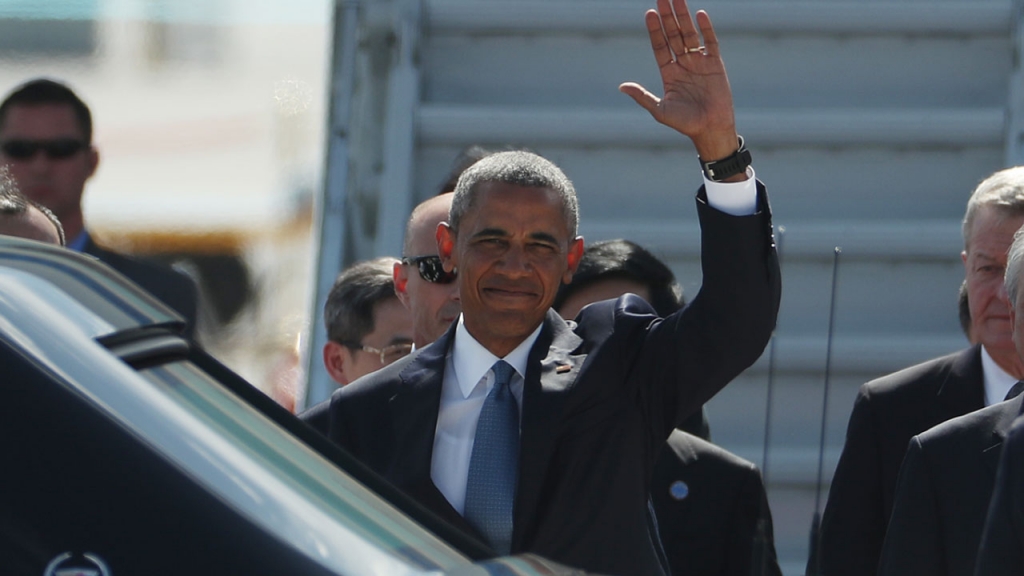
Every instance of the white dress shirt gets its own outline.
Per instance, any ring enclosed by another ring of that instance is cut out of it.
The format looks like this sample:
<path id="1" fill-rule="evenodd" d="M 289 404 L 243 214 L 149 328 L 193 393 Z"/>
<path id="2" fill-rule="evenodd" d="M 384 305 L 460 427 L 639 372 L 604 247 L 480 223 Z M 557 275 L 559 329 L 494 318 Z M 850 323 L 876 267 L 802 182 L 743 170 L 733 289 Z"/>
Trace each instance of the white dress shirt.
<path id="1" fill-rule="evenodd" d="M 464 510 L 467 480 L 477 424 L 484 402 L 494 383 L 492 366 L 500 359 L 485 348 L 468 332 L 460 314 L 453 344 L 446 358 L 437 424 L 435 432 L 431 468 L 431 479 L 453 507 L 462 515 Z M 516 370 L 509 385 L 520 409 L 520 419 L 522 414 L 522 400 L 527 360 L 531 348 L 539 335 L 542 326 L 538 326 L 531 334 L 503 359 Z"/>
<path id="2" fill-rule="evenodd" d="M 438 417 L 434 438 L 431 466 L 431 479 L 455 510 L 463 515 L 468 474 L 477 424 L 483 404 L 494 383 L 492 367 L 499 359 L 470 335 L 460 314 L 453 345 L 446 358 Z M 713 182 L 705 178 L 708 203 L 711 207 L 734 216 L 752 215 L 756 212 L 756 184 L 753 168 L 747 167 L 748 180 L 734 183 Z M 503 359 L 517 371 L 510 383 L 510 389 L 520 408 L 521 417 L 524 380 L 528 355 L 541 330 L 540 326 Z"/>
<path id="3" fill-rule="evenodd" d="M 985 392 L 985 405 L 990 406 L 1004 401 L 1006 395 L 1010 389 L 1018 380 L 1002 369 L 994 360 L 987 351 L 983 345 L 981 348 L 981 354 Z"/>

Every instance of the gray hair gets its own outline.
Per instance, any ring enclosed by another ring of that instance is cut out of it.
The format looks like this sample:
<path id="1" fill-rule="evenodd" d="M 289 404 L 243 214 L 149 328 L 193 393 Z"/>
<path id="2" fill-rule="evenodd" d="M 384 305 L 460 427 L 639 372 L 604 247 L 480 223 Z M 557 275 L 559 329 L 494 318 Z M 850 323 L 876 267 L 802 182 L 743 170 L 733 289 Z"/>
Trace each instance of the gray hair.
<path id="1" fill-rule="evenodd" d="M 374 330 L 374 308 L 379 303 L 397 297 L 394 290 L 393 267 L 398 260 L 391 257 L 382 257 L 375 259 L 357 263 L 351 266 L 338 275 L 328 295 L 324 308 L 324 322 L 329 340 L 350 347 L 359 347 L 363 338 Z"/>
<path id="2" fill-rule="evenodd" d="M 578 226 L 578 202 L 575 190 L 571 182 L 561 170 L 552 162 L 534 153 L 525 151 L 507 151 L 493 154 L 485 157 L 466 169 L 458 181 L 449 215 L 449 223 L 453 231 L 457 232 L 462 218 L 471 209 L 480 185 L 487 182 L 499 182 L 522 187 L 550 189 L 558 195 L 562 203 L 565 220 L 571 237 L 576 237 Z"/>
<path id="3" fill-rule="evenodd" d="M 974 220 L 981 208 L 990 206 L 1004 214 L 1013 215 L 1024 215 L 1024 166 L 1018 166 L 996 172 L 981 182 L 976 188 L 968 201 L 962 227 L 962 231 L 965 249 L 968 248 L 969 239 Z"/>
<path id="4" fill-rule="evenodd" d="M 28 199 L 19 189 L 7 166 L 0 166 L 0 214 L 14 216 L 27 214 L 30 207 L 37 209 L 55 226 L 61 247 L 66 245 L 66 239 L 62 224 L 53 212 L 40 204 Z"/>
<path id="5" fill-rule="evenodd" d="M 1015 233 L 1013 242 L 1009 250 L 1007 264 L 1005 269 L 1004 284 L 1009 300 L 1011 306 L 1015 306 L 1019 287 L 1020 277 L 1024 263 L 1024 227 Z"/>

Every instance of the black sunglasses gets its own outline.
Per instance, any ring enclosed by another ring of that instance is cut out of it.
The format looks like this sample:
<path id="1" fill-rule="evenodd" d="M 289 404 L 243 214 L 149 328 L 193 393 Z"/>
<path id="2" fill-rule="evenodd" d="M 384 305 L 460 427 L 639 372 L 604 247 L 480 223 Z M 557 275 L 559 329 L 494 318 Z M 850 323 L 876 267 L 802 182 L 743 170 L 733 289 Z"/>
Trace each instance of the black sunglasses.
<path id="1" fill-rule="evenodd" d="M 406 265 L 416 265 L 420 276 L 424 280 L 431 283 L 444 284 L 448 284 L 452 282 L 456 279 L 457 275 L 456 271 L 448 272 L 444 270 L 440 257 L 435 255 L 430 256 L 402 257 L 401 262 Z"/>
<path id="2" fill-rule="evenodd" d="M 9 140 L 0 144 L 0 148 L 9 159 L 24 160 L 33 158 L 41 149 L 50 160 L 68 158 L 88 147 L 84 141 L 71 138 L 63 138 L 50 140 Z"/>

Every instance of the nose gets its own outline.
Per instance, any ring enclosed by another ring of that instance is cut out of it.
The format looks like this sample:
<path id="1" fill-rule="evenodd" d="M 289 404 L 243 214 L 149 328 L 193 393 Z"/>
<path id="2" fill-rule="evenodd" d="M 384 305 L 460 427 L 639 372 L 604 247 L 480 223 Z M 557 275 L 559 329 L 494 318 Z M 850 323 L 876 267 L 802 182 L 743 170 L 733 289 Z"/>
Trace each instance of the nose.
<path id="1" fill-rule="evenodd" d="M 37 150 L 32 156 L 22 161 L 23 164 L 27 166 L 29 170 L 36 173 L 45 172 L 51 167 L 51 162 L 47 154 L 41 150 Z"/>
<path id="2" fill-rule="evenodd" d="M 527 274 L 530 270 L 532 266 L 523 248 L 520 246 L 512 245 L 505 253 L 499 263 L 503 273 L 510 276 L 523 275 Z"/>

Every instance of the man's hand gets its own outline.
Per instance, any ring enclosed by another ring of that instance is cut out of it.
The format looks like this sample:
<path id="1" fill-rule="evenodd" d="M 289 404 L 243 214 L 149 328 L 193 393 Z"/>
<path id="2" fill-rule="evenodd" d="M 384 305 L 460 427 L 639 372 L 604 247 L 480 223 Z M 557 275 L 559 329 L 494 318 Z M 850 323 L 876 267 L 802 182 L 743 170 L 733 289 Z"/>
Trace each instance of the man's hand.
<path id="1" fill-rule="evenodd" d="M 699 35 L 690 15 L 685 0 L 657 0 L 658 11 L 650 10 L 644 15 L 654 55 L 660 70 L 664 89 L 664 97 L 660 99 L 640 85 L 630 82 L 620 85 L 619 89 L 645 108 L 658 121 L 690 137 L 703 161 L 713 161 L 727 157 L 737 150 L 737 139 L 731 91 L 723 62 L 720 56 L 718 41 L 709 17 L 703 10 L 696 12 L 696 21 L 700 31 Z"/>

